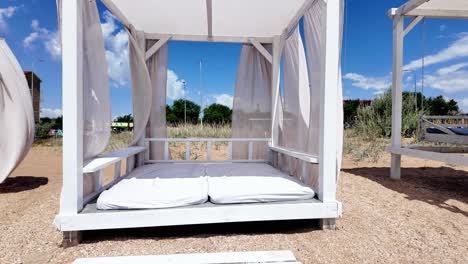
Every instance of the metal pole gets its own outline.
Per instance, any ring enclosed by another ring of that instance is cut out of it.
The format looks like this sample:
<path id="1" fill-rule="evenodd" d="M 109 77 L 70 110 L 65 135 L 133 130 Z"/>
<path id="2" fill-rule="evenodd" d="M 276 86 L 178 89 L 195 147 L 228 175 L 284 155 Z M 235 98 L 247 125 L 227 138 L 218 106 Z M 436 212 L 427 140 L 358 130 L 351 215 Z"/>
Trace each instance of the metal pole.
<path id="1" fill-rule="evenodd" d="M 203 111 L 203 99 L 201 89 L 202 91 L 202 61 L 200 58 L 199 69 L 199 88 L 200 104 L 200 111 Z M 203 120 L 201 117 L 201 124 L 203 127 Z"/>

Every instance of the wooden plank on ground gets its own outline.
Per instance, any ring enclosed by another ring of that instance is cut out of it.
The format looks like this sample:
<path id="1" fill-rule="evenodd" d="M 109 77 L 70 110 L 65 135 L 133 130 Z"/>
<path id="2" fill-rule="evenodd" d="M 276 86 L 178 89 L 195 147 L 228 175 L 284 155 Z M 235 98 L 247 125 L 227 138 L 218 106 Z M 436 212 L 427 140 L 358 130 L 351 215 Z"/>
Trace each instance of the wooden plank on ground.
<path id="1" fill-rule="evenodd" d="M 84 258 L 75 260 L 74 264 L 118 264 L 137 263 L 141 264 L 150 263 L 167 264 L 171 263 L 186 264 L 223 264 L 246 263 L 266 263 L 271 264 L 286 263 L 290 264 L 299 263 L 296 259 L 291 251 L 258 251 L 256 252 L 234 252 L 212 253 L 185 254 L 165 255 L 133 256 L 108 257 L 92 258 Z"/>

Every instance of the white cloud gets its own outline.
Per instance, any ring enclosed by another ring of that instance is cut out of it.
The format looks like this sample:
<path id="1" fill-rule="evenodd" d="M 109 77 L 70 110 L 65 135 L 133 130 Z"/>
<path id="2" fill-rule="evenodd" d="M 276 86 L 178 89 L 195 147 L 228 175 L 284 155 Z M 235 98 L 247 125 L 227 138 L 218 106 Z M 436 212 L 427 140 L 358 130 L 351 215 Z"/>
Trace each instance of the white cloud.
<path id="1" fill-rule="evenodd" d="M 57 31 L 49 31 L 48 29 L 41 27 L 38 20 L 32 20 L 31 25 L 32 31 L 23 41 L 23 46 L 27 48 L 32 48 L 37 40 L 41 40 L 43 45 L 46 50 L 51 56 L 54 59 L 60 59 L 61 53 L 61 47 L 60 43 L 59 34 Z"/>
<path id="2" fill-rule="evenodd" d="M 356 87 L 361 88 L 366 90 L 370 89 L 379 90 L 384 90 L 388 89 L 391 85 L 390 77 L 368 77 L 360 74 L 354 73 L 349 73 L 345 75 L 342 78 L 352 81 L 352 85 Z"/>
<path id="3" fill-rule="evenodd" d="M 0 32 L 5 31 L 8 29 L 7 19 L 11 18 L 13 16 L 17 9 L 18 8 L 14 6 L 10 6 L 5 8 L 0 8 Z"/>
<path id="4" fill-rule="evenodd" d="M 453 93 L 462 91 L 468 89 L 468 63 L 461 63 L 438 69 L 434 74 L 427 74 L 424 79 L 425 86 L 442 91 L 446 93 Z"/>
<path id="5" fill-rule="evenodd" d="M 219 104 L 226 106 L 230 108 L 232 108 L 233 104 L 233 96 L 228 94 L 221 94 L 219 95 L 213 95 L 213 97 L 216 103 Z"/>
<path id="6" fill-rule="evenodd" d="M 43 117 L 56 118 L 60 116 L 62 116 L 62 109 L 43 108 L 42 109 L 41 107 L 40 116 Z"/>
<path id="7" fill-rule="evenodd" d="M 468 113 L 468 98 L 464 98 L 460 101 L 458 101 L 459 106 L 460 106 L 462 111 L 464 112 L 462 113 Z"/>
<path id="8" fill-rule="evenodd" d="M 184 93 L 187 94 L 184 91 L 183 83 L 185 81 L 181 79 L 180 80 L 177 74 L 173 71 L 169 69 L 167 73 L 167 97 L 173 100 L 176 100 L 184 97 Z"/>
<path id="9" fill-rule="evenodd" d="M 468 32 L 458 34 L 458 39 L 452 43 L 446 48 L 434 54 L 425 57 L 424 62 L 425 66 L 427 66 L 444 62 L 459 58 L 468 57 Z M 418 59 L 411 62 L 403 67 L 407 70 L 412 70 L 417 69 L 422 67 L 422 59 Z"/>

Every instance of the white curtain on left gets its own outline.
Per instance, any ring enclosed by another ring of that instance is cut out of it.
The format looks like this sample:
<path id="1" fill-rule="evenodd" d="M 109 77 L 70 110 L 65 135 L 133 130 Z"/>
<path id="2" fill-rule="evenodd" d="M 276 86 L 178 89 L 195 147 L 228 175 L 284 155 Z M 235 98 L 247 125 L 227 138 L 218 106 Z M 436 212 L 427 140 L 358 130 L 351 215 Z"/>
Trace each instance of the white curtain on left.
<path id="1" fill-rule="evenodd" d="M 30 91 L 23 72 L 18 62 L 5 41 L 0 38 L 0 128 L 3 130 L 0 134 L 0 183 L 2 183 L 24 158 L 30 149 L 34 139 L 34 116 Z"/>
<path id="2" fill-rule="evenodd" d="M 104 41 L 99 14 L 95 0 L 89 1 L 78 1 L 79 5 L 79 20 L 81 23 L 82 45 L 83 49 L 82 53 L 83 57 L 83 74 L 82 78 L 83 82 L 83 156 L 84 160 L 91 159 L 104 151 L 107 146 L 110 137 L 111 129 L 111 115 L 108 70 Z M 59 27 L 61 31 L 61 12 L 62 0 L 57 0 Z"/>

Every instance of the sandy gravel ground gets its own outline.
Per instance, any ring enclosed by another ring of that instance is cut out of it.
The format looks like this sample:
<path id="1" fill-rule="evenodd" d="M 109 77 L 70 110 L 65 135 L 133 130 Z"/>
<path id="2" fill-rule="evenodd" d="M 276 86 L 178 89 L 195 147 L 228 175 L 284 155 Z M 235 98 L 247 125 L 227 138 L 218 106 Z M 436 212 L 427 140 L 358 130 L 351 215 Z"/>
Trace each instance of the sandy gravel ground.
<path id="1" fill-rule="evenodd" d="M 406 158 L 403 163 L 403 181 L 388 180 L 388 155 L 377 164 L 356 163 L 346 160 L 339 186 L 339 199 L 344 203 L 344 216 L 338 222 L 338 231 L 320 231 L 312 221 L 305 221 L 246 224 L 213 225 L 176 228 L 159 228 L 90 232 L 84 233 L 84 241 L 79 246 L 66 249 L 60 248 L 61 234 L 54 229 L 52 222 L 58 208 L 61 183 L 61 153 L 56 149 L 36 146 L 23 163 L 6 182 L 0 185 L 0 263 L 69 263 L 79 257 L 206 252 L 268 250 L 292 250 L 298 259 L 305 263 L 468 263 L 468 177 L 467 168 L 455 167 L 445 164 Z"/>

